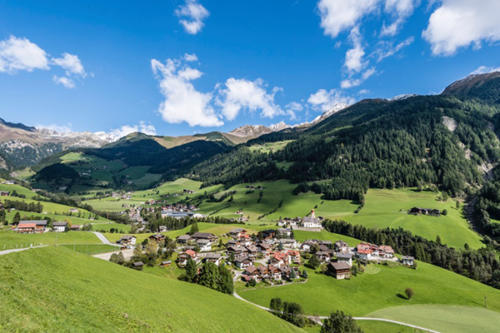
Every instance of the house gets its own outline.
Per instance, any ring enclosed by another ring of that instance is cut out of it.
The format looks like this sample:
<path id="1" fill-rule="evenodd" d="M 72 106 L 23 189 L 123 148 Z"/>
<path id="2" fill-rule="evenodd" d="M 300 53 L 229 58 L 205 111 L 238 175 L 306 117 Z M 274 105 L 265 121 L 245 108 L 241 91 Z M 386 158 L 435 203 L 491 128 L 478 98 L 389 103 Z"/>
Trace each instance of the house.
<path id="1" fill-rule="evenodd" d="M 401 258 L 401 262 L 403 265 L 412 266 L 414 265 L 414 259 L 416 259 L 412 256 L 404 256 Z"/>
<path id="2" fill-rule="evenodd" d="M 196 242 L 202 252 L 209 251 L 211 250 L 211 241 L 207 239 L 197 239 Z"/>
<path id="3" fill-rule="evenodd" d="M 70 226 L 70 230 L 73 231 L 77 231 L 81 230 L 82 227 L 83 226 L 74 224 Z"/>
<path id="4" fill-rule="evenodd" d="M 154 234 L 150 236 L 149 235 L 149 240 L 153 240 L 157 242 L 158 243 L 159 243 L 165 240 L 165 235 L 161 234 Z"/>
<path id="5" fill-rule="evenodd" d="M 229 253 L 240 254 L 247 251 L 246 250 L 246 249 L 240 246 L 229 246 L 227 249 L 227 250 Z"/>
<path id="6" fill-rule="evenodd" d="M 167 267 L 171 265 L 171 260 L 166 260 L 168 261 L 162 261 L 160 264 L 161 267 Z"/>
<path id="7" fill-rule="evenodd" d="M 298 248 L 298 244 L 296 240 L 294 239 L 287 239 L 283 238 L 285 239 L 279 239 L 279 243 L 285 248 L 290 249 L 294 249 Z"/>
<path id="8" fill-rule="evenodd" d="M 52 226 L 53 226 L 53 231 L 56 232 L 65 232 L 67 230 L 68 224 L 69 223 L 62 221 L 64 222 L 54 222 Z"/>
<path id="9" fill-rule="evenodd" d="M 255 257 L 259 251 L 259 250 L 255 245 L 251 244 L 251 245 L 245 247 L 246 249 L 246 250 L 250 256 Z"/>
<path id="10" fill-rule="evenodd" d="M 349 247 L 347 243 L 341 240 L 334 242 L 334 249 L 338 252 L 347 252 L 349 251 Z"/>
<path id="11" fill-rule="evenodd" d="M 252 261 L 249 258 L 245 257 L 243 258 L 239 258 L 234 260 L 234 265 L 240 269 L 245 269 L 248 267 L 253 265 Z"/>
<path id="12" fill-rule="evenodd" d="M 176 241 L 178 242 L 176 243 L 183 244 L 187 244 L 188 242 L 191 238 L 191 236 L 186 234 L 187 235 L 182 235 L 177 237 Z"/>
<path id="13" fill-rule="evenodd" d="M 286 252 L 274 252 L 271 257 L 270 260 L 270 265 L 271 265 L 278 268 L 283 266 L 288 265 L 291 263 L 291 259 Z"/>
<path id="14" fill-rule="evenodd" d="M 18 224 L 17 228 L 15 230 L 20 233 L 41 233 L 45 232 L 47 225 L 47 220 L 21 220 Z"/>
<path id="15" fill-rule="evenodd" d="M 145 264 L 141 261 L 137 261 L 139 262 L 134 262 L 132 265 L 133 268 L 138 270 L 142 270 L 144 265 Z"/>
<path id="16" fill-rule="evenodd" d="M 337 262 L 343 262 L 347 263 L 351 268 L 352 265 L 352 257 L 353 255 L 351 253 L 339 252 L 336 254 L 337 260 Z"/>
<path id="17" fill-rule="evenodd" d="M 269 276 L 272 280 L 281 281 L 282 279 L 282 272 L 279 267 L 269 266 L 268 268 L 269 272 Z"/>
<path id="18" fill-rule="evenodd" d="M 26 223 L 28 222 L 22 223 L 20 222 L 15 230 L 19 233 L 35 233 L 36 228 L 36 224 L 34 223 Z"/>
<path id="19" fill-rule="evenodd" d="M 199 260 L 196 252 L 192 250 L 186 250 L 186 251 L 180 254 L 179 255 L 177 259 L 177 264 L 181 267 L 185 267 L 189 258 L 190 258 L 196 262 Z"/>
<path id="20" fill-rule="evenodd" d="M 202 260 L 202 262 L 209 262 L 213 263 L 218 266 L 220 264 L 222 257 L 220 254 L 216 253 L 207 253 Z"/>
<path id="21" fill-rule="evenodd" d="M 132 235 L 125 235 L 127 236 L 123 236 L 116 242 L 119 244 L 126 246 L 132 246 L 136 244 L 136 237 Z"/>
<path id="22" fill-rule="evenodd" d="M 315 211 L 313 210 L 311 210 L 310 216 L 307 216 L 302 219 L 302 226 L 303 228 L 316 229 L 320 228 L 321 230 L 322 226 L 320 219 L 316 218 L 315 215 Z"/>
<path id="23" fill-rule="evenodd" d="M 68 211 L 71 213 L 78 213 L 79 212 L 78 209 L 74 208 L 72 208 Z"/>
<path id="24" fill-rule="evenodd" d="M 257 247 L 261 253 L 265 254 L 269 253 L 272 249 L 272 245 L 266 242 L 262 242 L 258 244 L 257 243 Z"/>
<path id="25" fill-rule="evenodd" d="M 382 245 L 378 247 L 379 253 L 379 257 L 387 259 L 391 259 L 394 258 L 394 251 L 391 246 L 386 245 Z"/>
<path id="26" fill-rule="evenodd" d="M 248 277 L 250 280 L 253 279 L 257 281 L 259 280 L 259 272 L 255 266 L 251 265 L 247 267 L 242 275 Z"/>
<path id="27" fill-rule="evenodd" d="M 287 254 L 289 257 L 291 262 L 295 264 L 300 264 L 301 260 L 300 252 L 296 250 L 289 250 L 288 249 Z"/>
<path id="28" fill-rule="evenodd" d="M 233 238 L 241 238 L 239 237 L 243 234 L 246 234 L 246 230 L 242 228 L 236 228 L 229 231 L 228 235 Z"/>
<path id="29" fill-rule="evenodd" d="M 8 191 L 0 191 L 0 196 L 9 196 L 10 194 L 10 192 Z"/>
<path id="30" fill-rule="evenodd" d="M 330 251 L 319 251 L 314 255 L 322 262 L 329 262 L 331 258 L 331 254 Z"/>
<path id="31" fill-rule="evenodd" d="M 312 246 L 316 244 L 317 244 L 317 242 L 313 240 L 307 240 L 303 242 L 300 247 L 300 250 L 304 252 L 310 252 Z"/>
<path id="32" fill-rule="evenodd" d="M 195 240 L 202 239 L 206 239 L 212 241 L 216 240 L 217 238 L 217 236 L 211 233 L 207 233 L 197 232 L 193 234 L 192 233 L 191 238 Z"/>
<path id="33" fill-rule="evenodd" d="M 265 230 L 259 231 L 258 236 L 259 239 L 271 239 L 276 237 L 276 230 L 272 229 L 267 229 L 269 230 Z"/>
<path id="34" fill-rule="evenodd" d="M 365 243 L 361 243 L 357 245 L 356 250 L 356 255 L 359 259 L 364 260 L 371 260 L 372 258 L 373 249 L 372 248 L 370 245 L 370 244 Z"/>
<path id="35" fill-rule="evenodd" d="M 345 262 L 332 262 L 328 264 L 327 269 L 328 274 L 335 277 L 337 279 L 341 279 L 350 278 L 351 276 L 350 266 Z"/>
<path id="36" fill-rule="evenodd" d="M 292 230 L 290 229 L 284 228 L 280 228 L 278 229 L 277 230 L 277 236 L 281 238 L 290 238 L 292 235 Z"/>

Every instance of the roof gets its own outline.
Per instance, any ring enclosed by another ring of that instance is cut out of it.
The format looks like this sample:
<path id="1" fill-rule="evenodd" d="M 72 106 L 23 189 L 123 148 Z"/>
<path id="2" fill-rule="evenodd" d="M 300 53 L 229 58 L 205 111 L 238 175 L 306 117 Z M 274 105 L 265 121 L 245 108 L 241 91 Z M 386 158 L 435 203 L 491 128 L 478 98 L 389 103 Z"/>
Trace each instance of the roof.
<path id="1" fill-rule="evenodd" d="M 221 254 L 217 253 L 208 253 L 205 255 L 205 259 L 217 259 L 221 258 Z"/>
<path id="2" fill-rule="evenodd" d="M 232 229 L 229 233 L 237 233 L 246 232 L 246 230 L 242 228 L 234 228 L 236 229 Z"/>
<path id="3" fill-rule="evenodd" d="M 135 262 L 132 264 L 136 267 L 142 266 L 145 264 L 141 261 L 137 262 Z"/>
<path id="4" fill-rule="evenodd" d="M 54 227 L 61 226 L 65 226 L 63 227 L 67 226 L 68 223 L 66 222 L 54 222 L 53 225 Z"/>
<path id="5" fill-rule="evenodd" d="M 257 268 L 255 266 L 251 265 L 252 266 L 248 266 L 245 270 L 245 272 L 247 272 L 251 274 L 257 271 Z"/>
<path id="6" fill-rule="evenodd" d="M 352 258 L 352 254 L 350 253 L 337 253 L 337 258 L 347 259 L 351 259 Z"/>
<path id="7" fill-rule="evenodd" d="M 20 222 L 18 226 L 18 228 L 35 228 L 36 226 L 36 224 L 34 223 L 22 223 Z"/>
<path id="8" fill-rule="evenodd" d="M 402 256 L 402 259 L 405 260 L 413 260 L 416 259 L 412 256 Z"/>
<path id="9" fill-rule="evenodd" d="M 33 223 L 37 225 L 47 225 L 47 220 L 22 220 L 18 223 L 20 224 L 29 223 Z"/>
<path id="10" fill-rule="evenodd" d="M 335 263 L 330 263 L 330 264 L 336 271 L 341 270 L 349 270 L 350 268 L 350 267 L 347 263 L 343 262 L 333 262 Z"/>
<path id="11" fill-rule="evenodd" d="M 195 257 L 196 256 L 196 252 L 192 250 L 187 250 L 186 249 L 185 254 L 187 254 L 192 257 Z"/>
<path id="12" fill-rule="evenodd" d="M 190 236 L 193 238 L 206 239 L 210 239 L 215 238 L 217 237 L 213 234 L 211 233 L 207 233 L 197 232 Z"/>
<path id="13" fill-rule="evenodd" d="M 177 237 L 178 241 L 179 239 L 182 240 L 188 240 L 192 237 L 191 236 L 186 234 L 187 235 L 182 235 Z"/>

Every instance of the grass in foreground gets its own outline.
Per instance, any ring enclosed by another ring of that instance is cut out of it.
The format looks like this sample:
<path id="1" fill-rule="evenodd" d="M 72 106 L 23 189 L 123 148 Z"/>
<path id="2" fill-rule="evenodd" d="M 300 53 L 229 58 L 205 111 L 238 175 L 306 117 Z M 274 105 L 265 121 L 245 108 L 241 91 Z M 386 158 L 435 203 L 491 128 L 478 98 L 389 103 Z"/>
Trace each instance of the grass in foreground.
<path id="1" fill-rule="evenodd" d="M 29 247 L 43 244 L 43 245 L 82 244 L 100 244 L 101 242 L 93 233 L 81 231 L 71 231 L 63 233 L 49 232 L 41 234 L 20 234 L 10 230 L 8 231 L 0 231 L 0 250 Z"/>
<path id="2" fill-rule="evenodd" d="M 262 310 L 256 308 L 229 295 L 225 295 L 201 286 L 163 278 L 137 271 L 81 254 L 62 247 L 49 247 L 0 256 L 0 331 L 83 332 L 226 332 L 288 332 L 301 331 L 282 320 Z"/>
<path id="3" fill-rule="evenodd" d="M 78 252 L 90 255 L 115 251 L 119 249 L 115 246 L 104 244 L 75 244 L 71 245 L 61 245 L 64 247 L 72 250 Z"/>

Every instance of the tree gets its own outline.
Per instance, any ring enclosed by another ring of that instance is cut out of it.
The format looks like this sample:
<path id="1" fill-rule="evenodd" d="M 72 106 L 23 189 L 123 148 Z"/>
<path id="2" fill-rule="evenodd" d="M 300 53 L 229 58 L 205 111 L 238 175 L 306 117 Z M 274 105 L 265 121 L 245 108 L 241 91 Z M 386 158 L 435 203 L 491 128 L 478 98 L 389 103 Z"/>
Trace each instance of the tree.
<path id="1" fill-rule="evenodd" d="M 6 216 L 5 209 L 1 209 L 0 212 L 0 222 L 4 224 L 4 225 L 8 225 L 8 221 L 6 220 Z"/>
<path id="2" fill-rule="evenodd" d="M 306 266 L 311 268 L 314 269 L 318 268 L 320 265 L 321 264 L 319 260 L 316 255 L 312 255 L 308 262 L 307 261 Z"/>
<path id="3" fill-rule="evenodd" d="M 442 211 L 442 215 L 446 216 L 448 213 L 447 209 L 445 209 Z"/>
<path id="4" fill-rule="evenodd" d="M 296 273 L 294 269 L 292 268 L 291 267 L 290 274 L 290 280 L 296 279 L 297 275 L 296 277 Z"/>
<path id="5" fill-rule="evenodd" d="M 186 267 L 186 281 L 191 282 L 195 282 L 197 275 L 197 267 L 195 262 L 190 258 L 187 260 Z"/>
<path id="6" fill-rule="evenodd" d="M 405 289 L 405 293 L 406 295 L 408 300 L 409 300 L 413 297 L 414 293 L 413 289 L 409 288 L 407 288 Z"/>
<path id="7" fill-rule="evenodd" d="M 17 211 L 13 218 L 13 224 L 18 224 L 20 221 L 20 213 L 18 212 Z"/>
<path id="8" fill-rule="evenodd" d="M 282 298 L 272 298 L 270 302 L 270 309 L 275 312 L 281 313 L 282 309 L 283 303 L 281 299 Z"/>
<path id="9" fill-rule="evenodd" d="M 441 239 L 439 235 L 437 235 L 436 238 L 436 243 L 440 245 L 442 245 Z"/>
<path id="10" fill-rule="evenodd" d="M 325 319 L 321 328 L 321 333 L 360 333 L 364 332 L 361 329 L 352 318 L 351 316 L 347 315 L 341 311 L 336 311 L 335 313 L 331 313 L 329 318 Z"/>
<path id="11" fill-rule="evenodd" d="M 230 270 L 228 270 L 225 266 L 221 265 L 219 267 L 219 285 L 217 290 L 224 293 L 228 294 L 232 294 L 234 290 L 233 277 Z"/>
<path id="12" fill-rule="evenodd" d="M 191 226 L 190 233 L 191 235 L 197 232 L 199 232 L 199 228 L 197 223 L 193 223 Z"/>
<path id="13" fill-rule="evenodd" d="M 293 302 L 284 302 L 283 305 L 283 309 L 282 318 L 286 320 L 299 327 L 304 327 L 306 323 L 303 310 L 300 304 Z"/>
<path id="14" fill-rule="evenodd" d="M 306 270 L 304 269 L 302 273 L 302 277 L 306 279 L 308 278 L 308 274 Z"/>

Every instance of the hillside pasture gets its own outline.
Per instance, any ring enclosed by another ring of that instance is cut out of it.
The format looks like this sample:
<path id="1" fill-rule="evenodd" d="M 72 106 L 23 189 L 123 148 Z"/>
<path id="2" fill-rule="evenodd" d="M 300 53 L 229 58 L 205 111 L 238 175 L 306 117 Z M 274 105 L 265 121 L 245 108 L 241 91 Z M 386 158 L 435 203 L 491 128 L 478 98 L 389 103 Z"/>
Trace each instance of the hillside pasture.
<path id="1" fill-rule="evenodd" d="M 101 244 L 101 242 L 92 232 L 76 231 L 72 231 L 60 233 L 54 232 L 49 232 L 41 234 L 22 234 L 9 230 L 2 230 L 0 233 L 0 250 L 16 248 L 21 248 L 39 245 L 56 245 L 71 244 L 69 245 L 78 244 Z"/>

